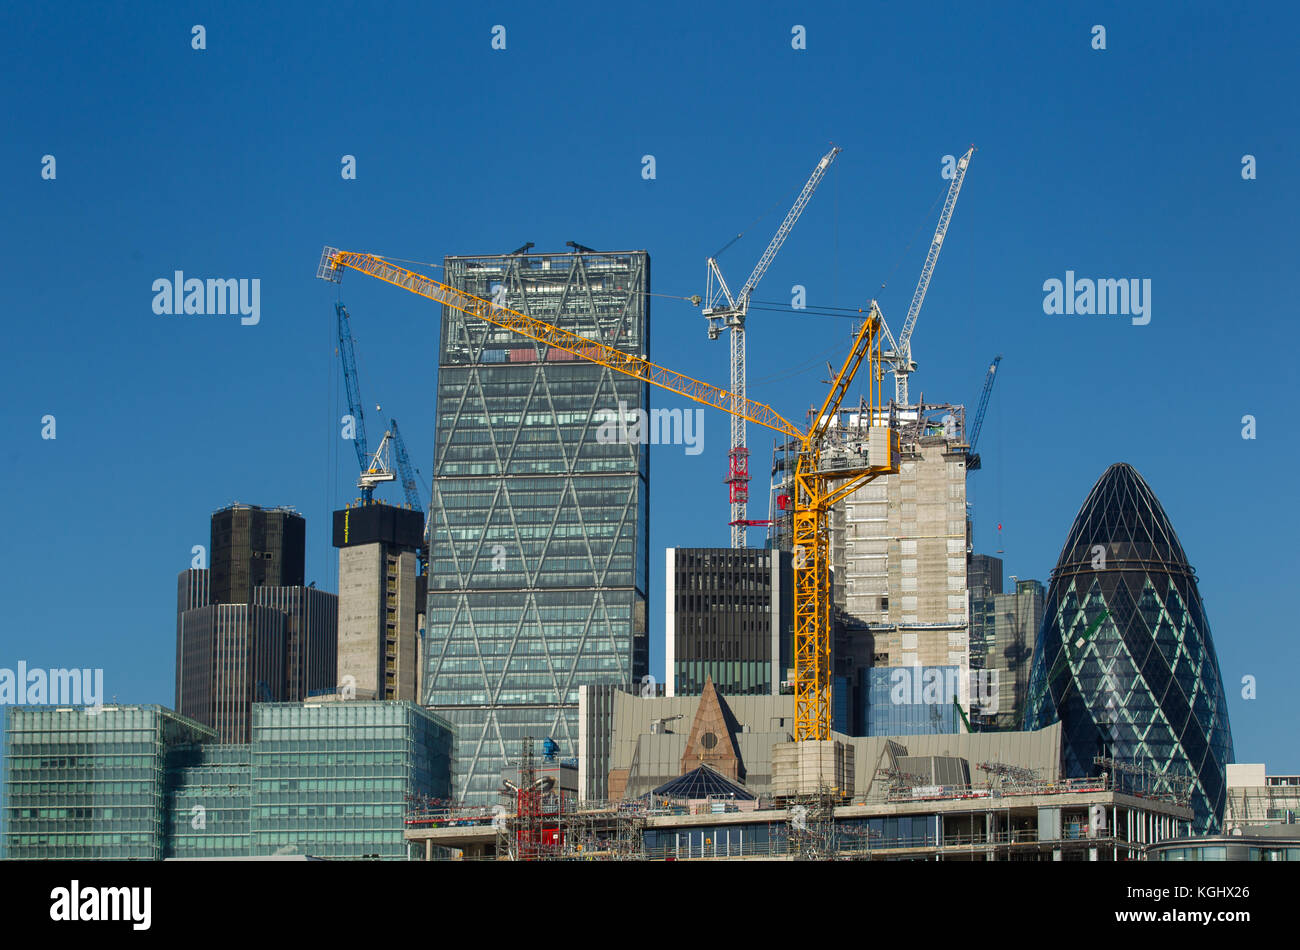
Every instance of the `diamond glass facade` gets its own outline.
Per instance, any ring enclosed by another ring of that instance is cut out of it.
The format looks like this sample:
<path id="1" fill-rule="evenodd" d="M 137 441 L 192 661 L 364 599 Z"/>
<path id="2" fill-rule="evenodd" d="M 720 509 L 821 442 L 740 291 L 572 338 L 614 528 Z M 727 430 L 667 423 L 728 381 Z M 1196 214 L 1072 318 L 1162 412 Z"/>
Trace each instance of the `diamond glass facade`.
<path id="1" fill-rule="evenodd" d="M 1024 727 L 1035 730 L 1060 719 L 1063 727 L 1063 770 L 1069 778 L 1098 774 L 1094 759 L 1100 755 L 1165 774 L 1191 777 L 1196 833 L 1218 830 L 1226 795 L 1226 766 L 1234 759 L 1228 713 L 1218 662 L 1194 573 L 1162 507 L 1142 477 L 1128 464 L 1114 464 L 1103 474 L 1078 513 L 1052 575 L 1034 655 Z"/>
<path id="2" fill-rule="evenodd" d="M 519 755 L 523 737 L 554 738 L 566 756 L 578 754 L 578 687 L 583 684 L 633 683 L 647 671 L 648 447 L 635 442 L 599 441 L 600 425 L 614 414 L 647 409 L 648 385 L 444 307 L 440 346 L 423 700 L 457 727 L 456 797 L 468 803 L 494 804 L 502 767 Z M 643 251 L 445 259 L 445 282 L 588 338 L 643 357 L 649 353 L 649 257 Z"/>

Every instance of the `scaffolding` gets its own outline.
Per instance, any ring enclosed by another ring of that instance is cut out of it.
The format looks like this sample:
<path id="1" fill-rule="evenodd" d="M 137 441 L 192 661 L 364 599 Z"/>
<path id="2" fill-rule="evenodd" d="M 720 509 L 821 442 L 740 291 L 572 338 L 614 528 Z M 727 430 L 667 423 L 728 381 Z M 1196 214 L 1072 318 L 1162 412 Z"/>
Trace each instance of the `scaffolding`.
<path id="1" fill-rule="evenodd" d="M 1149 767 L 1130 762 L 1119 761 L 1107 756 L 1096 756 L 1093 761 L 1109 779 L 1115 791 L 1136 796 L 1166 800 L 1181 805 L 1189 804 L 1194 780 L 1192 776 L 1173 772 L 1161 772 Z"/>
<path id="2" fill-rule="evenodd" d="M 931 779 L 921 775 L 908 772 L 893 766 L 882 766 L 877 769 L 876 774 L 878 778 L 888 779 L 889 785 L 885 796 L 887 802 L 912 797 L 915 788 L 931 785 Z"/>
<path id="3" fill-rule="evenodd" d="M 997 761 L 978 763 L 977 768 L 987 773 L 989 787 L 1004 791 L 1008 791 L 1020 786 L 1034 785 L 1042 782 L 1038 770 Z"/>
<path id="4" fill-rule="evenodd" d="M 828 786 L 821 786 L 816 794 L 796 797 L 789 800 L 787 823 L 788 849 L 790 856 L 796 860 L 833 860 L 838 852 L 835 817 L 836 795 Z"/>

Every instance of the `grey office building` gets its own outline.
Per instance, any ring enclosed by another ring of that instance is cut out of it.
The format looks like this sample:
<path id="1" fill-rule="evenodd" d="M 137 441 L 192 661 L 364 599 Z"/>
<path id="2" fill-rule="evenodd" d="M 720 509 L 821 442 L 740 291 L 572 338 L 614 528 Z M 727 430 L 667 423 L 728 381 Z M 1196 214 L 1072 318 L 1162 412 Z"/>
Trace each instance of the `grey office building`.
<path id="1" fill-rule="evenodd" d="M 974 670 L 985 669 L 988 650 L 988 642 L 994 635 L 995 611 L 994 597 L 1003 593 L 1004 588 L 1002 559 L 990 555 L 972 554 L 968 560 L 968 588 L 970 600 L 970 667 Z"/>
<path id="2" fill-rule="evenodd" d="M 272 607 L 243 604 L 216 604 L 185 612 L 182 616 L 182 643 L 178 661 L 180 685 L 179 714 L 215 729 L 221 743 L 244 743 L 248 741 L 254 701 L 284 702 L 287 682 L 285 631 L 289 621 L 285 613 Z"/>
<path id="3" fill-rule="evenodd" d="M 175 693 L 175 704 L 179 710 L 182 691 L 183 667 L 183 640 L 184 618 L 187 611 L 206 606 L 210 603 L 210 571 L 206 569 L 188 569 L 180 572 L 178 576 L 177 607 L 177 619 Z"/>
<path id="4" fill-rule="evenodd" d="M 579 686 L 638 682 L 647 670 L 648 447 L 633 441 L 600 441 L 601 424 L 615 414 L 648 409 L 647 384 L 444 307 L 440 341 L 428 602 L 424 702 L 456 727 L 455 797 L 469 804 L 494 804 L 502 768 L 516 760 L 524 737 L 555 738 L 565 756 L 577 755 Z M 456 288 L 503 304 L 586 338 L 643 357 L 649 350 L 649 256 L 642 251 L 445 258 L 444 280 Z"/>
<path id="5" fill-rule="evenodd" d="M 724 696 L 778 695 L 792 663 L 793 615 L 793 577 L 791 553 L 772 549 L 671 548 L 667 550 L 665 611 L 667 695 L 700 695 L 709 676 Z"/>
<path id="6" fill-rule="evenodd" d="M 985 698 L 995 692 L 996 704 L 986 708 L 972 698 L 969 713 L 972 725 L 981 730 L 1017 731 L 1022 723 L 1034 642 L 1042 620 L 1045 589 L 1040 581 L 1014 578 L 1015 591 L 1004 592 L 1003 561 L 995 556 L 972 554 L 969 559 L 968 573 L 971 609 L 971 670 Z"/>
<path id="7" fill-rule="evenodd" d="M 253 604 L 275 608 L 285 615 L 285 681 L 282 693 L 286 701 L 295 702 L 304 700 L 314 693 L 334 688 L 336 680 L 338 637 L 339 599 L 337 595 L 311 587 L 292 586 L 288 587 L 256 587 L 253 592 Z"/>

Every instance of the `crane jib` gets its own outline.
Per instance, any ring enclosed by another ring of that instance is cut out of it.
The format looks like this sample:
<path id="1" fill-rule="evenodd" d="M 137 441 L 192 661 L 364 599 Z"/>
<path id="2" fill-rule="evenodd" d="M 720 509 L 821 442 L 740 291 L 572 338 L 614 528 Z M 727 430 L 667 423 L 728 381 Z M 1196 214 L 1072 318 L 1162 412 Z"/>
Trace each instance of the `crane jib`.
<path id="1" fill-rule="evenodd" d="M 730 413 L 743 415 L 747 420 L 801 440 L 805 434 L 769 406 L 746 399 L 739 408 L 733 406 L 732 394 L 715 386 L 668 370 L 641 357 L 580 336 L 390 263 L 372 255 L 353 252 L 327 252 L 331 268 L 347 266 L 546 345 L 569 352 L 581 359 L 597 363 L 652 384 Z"/>

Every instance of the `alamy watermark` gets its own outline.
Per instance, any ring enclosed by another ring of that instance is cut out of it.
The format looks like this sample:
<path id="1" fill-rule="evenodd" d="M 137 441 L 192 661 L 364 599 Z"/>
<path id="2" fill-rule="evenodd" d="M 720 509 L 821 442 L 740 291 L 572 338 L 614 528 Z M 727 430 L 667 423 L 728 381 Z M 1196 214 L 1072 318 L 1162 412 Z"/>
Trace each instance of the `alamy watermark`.
<path id="1" fill-rule="evenodd" d="M 1050 277 L 1041 287 L 1046 294 L 1043 304 L 1043 312 L 1048 315 L 1129 315 L 1133 325 L 1147 325 L 1151 318 L 1151 278 L 1107 279 L 1076 278 L 1073 270 L 1067 270 L 1064 281 Z"/>
<path id="2" fill-rule="evenodd" d="M 26 661 L 19 661 L 16 669 L 0 668 L 0 705 L 31 705 L 84 706 L 97 709 L 102 708 L 103 688 L 103 669 L 28 669 Z"/>
<path id="3" fill-rule="evenodd" d="M 703 409 L 685 410 L 679 408 L 646 410 L 642 408 L 629 409 L 625 402 L 620 401 L 617 410 L 601 409 L 594 414 L 599 427 L 595 436 L 599 444 L 679 444 L 685 446 L 686 455 L 697 455 L 703 452 Z"/>
<path id="4" fill-rule="evenodd" d="M 151 286 L 155 294 L 152 306 L 154 313 L 160 315 L 194 315 L 241 314 L 241 325 L 250 326 L 260 323 L 260 278 L 247 279 L 195 278 L 186 279 L 182 271 L 174 271 L 174 279 L 162 278 L 156 279 Z"/>
<path id="5" fill-rule="evenodd" d="M 892 670 L 890 676 L 890 702 L 895 705 L 930 705 L 951 704 L 959 695 L 959 669 L 955 667 L 940 668 L 932 667 L 899 667 Z M 993 715 L 999 712 L 999 669 L 971 670 L 967 671 L 971 709 L 983 715 Z"/>

